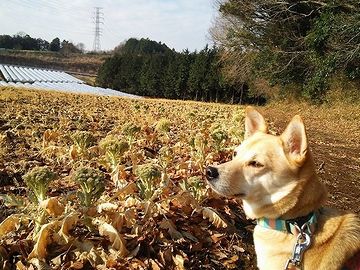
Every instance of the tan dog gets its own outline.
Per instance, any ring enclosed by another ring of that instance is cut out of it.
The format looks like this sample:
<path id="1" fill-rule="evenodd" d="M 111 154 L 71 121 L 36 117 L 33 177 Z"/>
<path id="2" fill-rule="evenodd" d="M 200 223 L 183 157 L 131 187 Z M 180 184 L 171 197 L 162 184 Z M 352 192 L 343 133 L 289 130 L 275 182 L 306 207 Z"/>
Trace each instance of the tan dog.
<path id="1" fill-rule="evenodd" d="M 250 218 L 259 220 L 254 230 L 254 241 L 259 269 L 273 270 L 288 269 L 322 270 L 341 269 L 360 249 L 360 218 L 354 214 L 341 212 L 330 208 L 321 208 L 327 197 L 326 187 L 318 180 L 309 148 L 304 125 L 300 116 L 295 116 L 281 135 L 277 136 L 268 134 L 267 124 L 261 114 L 249 106 L 246 110 L 245 129 L 245 139 L 241 145 L 236 148 L 236 155 L 232 161 L 216 166 L 208 166 L 207 171 L 207 176 L 210 186 L 220 195 L 237 198 L 242 200 L 245 213 Z M 296 253 L 301 262 L 296 265 L 296 260 L 292 260 L 285 269 L 285 265 L 289 259 L 294 259 L 293 254 L 295 244 L 307 244 L 305 234 L 309 235 L 311 243 L 308 248 L 298 249 Z M 288 230 L 273 228 L 269 224 L 273 222 L 276 226 L 291 227 L 297 229 L 293 234 Z M 263 220 L 269 226 L 262 226 Z"/>

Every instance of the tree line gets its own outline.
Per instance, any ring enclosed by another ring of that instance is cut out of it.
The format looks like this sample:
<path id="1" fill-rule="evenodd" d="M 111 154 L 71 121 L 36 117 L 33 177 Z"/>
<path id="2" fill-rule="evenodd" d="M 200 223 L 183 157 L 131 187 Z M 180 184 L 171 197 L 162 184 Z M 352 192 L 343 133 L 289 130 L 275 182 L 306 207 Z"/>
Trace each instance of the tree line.
<path id="1" fill-rule="evenodd" d="M 98 84 L 123 91 L 146 96 L 209 101 L 217 101 L 237 103 L 250 102 L 262 102 L 267 99 L 276 98 L 299 98 L 318 103 L 326 101 L 329 89 L 335 88 L 342 93 L 344 97 L 351 95 L 352 100 L 360 100 L 360 1 L 324 0 L 310 1 L 242 0 L 216 0 L 219 15 L 210 31 L 216 47 L 207 47 L 197 52 L 176 52 L 170 49 L 164 44 L 143 39 L 139 40 L 131 39 L 116 48 L 116 53 L 99 69 Z"/>
<path id="2" fill-rule="evenodd" d="M 82 43 L 75 45 L 71 42 L 66 40 L 61 41 L 58 37 L 54 38 L 51 42 L 40 38 L 34 38 L 24 33 L 20 33 L 12 36 L 8 35 L 0 35 L 0 48 L 8 49 L 21 50 L 49 51 L 57 52 L 70 53 L 79 53 L 84 52 L 84 44 Z"/>
<path id="3" fill-rule="evenodd" d="M 207 46 L 200 51 L 190 52 L 186 50 L 179 52 L 170 49 L 165 44 L 152 41 L 148 39 L 136 39 L 132 38 L 115 48 L 113 56 L 106 60 L 99 70 L 96 84 L 129 93 L 143 96 L 176 99 L 186 99 L 217 102 L 225 102 L 238 103 L 262 101 L 261 97 L 255 97 L 250 95 L 245 84 L 240 88 L 227 82 L 222 75 L 218 49 L 215 47 L 210 48 Z"/>

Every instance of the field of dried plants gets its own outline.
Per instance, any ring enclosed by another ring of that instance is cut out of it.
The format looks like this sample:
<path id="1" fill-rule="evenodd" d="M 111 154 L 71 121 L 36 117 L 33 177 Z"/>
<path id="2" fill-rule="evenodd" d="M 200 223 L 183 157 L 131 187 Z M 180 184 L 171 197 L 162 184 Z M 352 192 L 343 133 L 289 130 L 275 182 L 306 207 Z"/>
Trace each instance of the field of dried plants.
<path id="1" fill-rule="evenodd" d="M 5 269 L 227 269 L 256 269 L 252 238 L 253 221 L 247 220 L 237 202 L 218 197 L 209 190 L 205 183 L 203 172 L 206 165 L 231 159 L 233 148 L 243 140 L 244 106 L 160 100 L 109 98 L 8 88 L 0 88 L 0 268 Z M 359 212 L 360 182 L 359 127 L 352 123 L 360 118 L 358 107 L 352 108 L 351 114 L 342 119 L 338 107 L 325 110 L 303 105 L 295 107 L 284 103 L 259 109 L 269 116 L 272 132 L 280 132 L 291 115 L 299 112 L 304 114 L 319 169 L 319 173 L 332 193 L 329 204 Z M 341 181 L 347 174 L 353 177 L 346 182 Z"/>

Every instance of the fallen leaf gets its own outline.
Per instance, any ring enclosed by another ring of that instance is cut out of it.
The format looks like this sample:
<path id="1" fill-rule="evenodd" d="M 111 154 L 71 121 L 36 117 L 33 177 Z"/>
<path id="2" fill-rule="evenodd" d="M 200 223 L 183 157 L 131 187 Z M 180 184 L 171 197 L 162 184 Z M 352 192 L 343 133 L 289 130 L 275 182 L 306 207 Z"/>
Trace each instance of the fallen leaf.
<path id="1" fill-rule="evenodd" d="M 125 242 L 121 236 L 115 228 L 111 225 L 107 223 L 103 223 L 98 227 L 99 231 L 99 233 L 101 236 L 105 236 L 109 237 L 110 242 L 112 243 L 111 247 L 120 252 L 120 256 L 122 256 L 122 257 L 128 254 L 128 252 L 125 246 Z"/>
<path id="2" fill-rule="evenodd" d="M 154 270 L 161 270 L 160 266 L 158 264 L 155 260 L 151 259 L 150 258 L 151 269 Z"/>
<path id="3" fill-rule="evenodd" d="M 64 254 L 61 254 L 55 257 L 56 258 L 51 259 L 51 263 L 55 266 L 59 267 L 62 263 L 63 261 Z"/>
<path id="4" fill-rule="evenodd" d="M 199 204 L 193 196 L 187 191 L 182 191 L 184 192 L 181 192 L 172 199 L 176 201 L 183 207 L 187 207 L 190 206 L 194 209 L 200 209 L 200 205 Z"/>
<path id="5" fill-rule="evenodd" d="M 57 139 L 60 135 L 60 133 L 56 131 L 48 130 L 46 130 L 43 134 L 43 145 L 46 142 L 52 141 L 56 141 Z"/>
<path id="6" fill-rule="evenodd" d="M 27 269 L 24 264 L 20 261 L 19 260 L 16 264 L 16 270 L 27 270 Z"/>
<path id="7" fill-rule="evenodd" d="M 213 234 L 212 236 L 211 234 L 211 239 L 212 239 L 214 243 L 217 243 L 220 239 L 221 241 L 221 238 L 225 235 L 221 234 Z"/>
<path id="8" fill-rule="evenodd" d="M 233 245 L 232 247 L 239 252 L 243 253 L 244 251 L 245 253 L 245 249 L 236 245 Z"/>
<path id="9" fill-rule="evenodd" d="M 160 224 L 160 228 L 168 230 L 168 232 L 173 240 L 177 240 L 183 238 L 183 235 L 178 231 L 177 231 L 175 226 L 171 220 L 166 220 L 164 219 Z"/>
<path id="10" fill-rule="evenodd" d="M 40 260 L 37 258 L 32 258 L 32 259 L 28 261 L 31 265 L 26 269 L 31 270 L 33 270 L 35 266 L 37 270 L 49 270 L 51 269 L 49 265 L 44 261 Z"/>
<path id="11" fill-rule="evenodd" d="M 213 209 L 209 207 L 203 207 L 202 210 L 202 214 L 204 218 L 208 218 L 212 223 L 214 225 L 218 228 L 223 227 L 221 228 L 225 228 L 228 226 L 227 224 L 217 212 Z"/>
<path id="12" fill-rule="evenodd" d="M 142 226 L 138 224 L 134 224 L 132 228 L 131 233 L 133 235 L 139 236 L 142 232 L 143 228 Z"/>
<path id="13" fill-rule="evenodd" d="M 138 244 L 135 249 L 134 249 L 130 252 L 128 256 L 129 258 L 136 257 L 136 256 L 138 253 L 140 249 L 141 245 L 139 244 Z"/>
<path id="14" fill-rule="evenodd" d="M 70 267 L 72 269 L 83 269 L 84 265 L 83 262 L 79 261 L 75 261 L 77 262 L 73 262 Z"/>
<path id="15" fill-rule="evenodd" d="M 77 247 L 74 251 L 75 256 L 76 256 L 78 262 L 82 262 L 83 263 L 87 261 L 91 264 L 91 266 L 95 268 L 97 266 L 104 263 L 107 259 L 107 255 L 103 251 L 102 249 L 98 250 L 97 250 L 92 242 L 87 240 L 81 242 L 76 240 L 73 244 Z"/>
<path id="16" fill-rule="evenodd" d="M 148 201 L 144 202 L 144 215 L 143 219 L 146 220 L 150 218 L 153 213 L 154 215 L 153 211 L 155 207 L 154 208 L 155 204 L 155 203 L 151 201 Z"/>
<path id="17" fill-rule="evenodd" d="M 18 215 L 12 215 L 8 217 L 0 224 L 0 237 L 2 237 L 6 235 L 8 233 L 17 229 L 19 226 L 21 222 L 20 216 Z"/>
<path id="18" fill-rule="evenodd" d="M 203 246 L 202 242 L 197 242 L 195 243 L 190 245 L 190 250 L 193 252 L 195 252 L 203 250 Z"/>
<path id="19" fill-rule="evenodd" d="M 17 207 L 19 208 L 24 206 L 24 200 L 21 196 L 17 196 L 13 194 L 1 194 L 0 197 L 0 199 L 2 199 L 5 206 L 10 207 Z"/>
<path id="20" fill-rule="evenodd" d="M 136 223 L 136 214 L 135 209 L 132 208 L 130 209 L 125 210 L 124 215 L 126 223 L 126 226 L 130 228 L 131 227 Z"/>
<path id="21" fill-rule="evenodd" d="M 117 213 L 112 213 L 111 218 L 111 225 L 119 232 L 121 232 L 122 229 L 124 224 L 124 214 L 116 212 Z"/>
<path id="22" fill-rule="evenodd" d="M 38 234 L 38 237 L 34 247 L 31 253 L 29 254 L 28 259 L 35 258 L 39 259 L 40 260 L 45 260 L 47 253 L 47 246 L 51 240 L 50 235 L 51 230 L 55 227 L 53 226 L 58 222 L 52 222 L 42 226 Z"/>
<path id="23" fill-rule="evenodd" d="M 162 264 L 166 265 L 167 263 L 171 263 L 173 261 L 172 252 L 170 248 L 168 248 L 164 251 L 160 250 L 159 253 L 160 259 L 161 257 Z"/>
<path id="24" fill-rule="evenodd" d="M 237 268 L 236 263 L 238 261 L 239 257 L 236 255 L 235 255 L 230 258 L 224 261 L 223 260 L 223 265 L 228 269 L 235 269 Z"/>
<path id="25" fill-rule="evenodd" d="M 186 231 L 181 231 L 182 236 L 183 235 L 190 240 L 195 241 L 193 242 L 198 242 L 199 240 L 194 236 L 190 233 Z"/>
<path id="26" fill-rule="evenodd" d="M 127 184 L 125 178 L 126 180 L 127 174 L 124 165 L 117 165 L 116 169 L 111 172 L 111 178 L 116 187 L 121 189 L 122 188 L 126 186 Z"/>
<path id="27" fill-rule="evenodd" d="M 139 206 L 142 203 L 139 200 L 133 197 L 130 197 L 126 199 L 124 203 L 124 206 L 127 207 Z"/>
<path id="28" fill-rule="evenodd" d="M 97 212 L 100 213 L 105 212 L 103 211 L 108 212 L 112 212 L 117 210 L 118 206 L 112 203 L 110 203 L 106 202 L 108 203 L 103 203 L 97 206 Z"/>
<path id="29" fill-rule="evenodd" d="M 71 236 L 69 233 L 70 230 L 75 226 L 79 219 L 78 214 L 74 213 L 71 213 L 65 217 L 62 223 L 61 228 L 59 232 L 59 235 L 63 237 L 65 239 L 66 243 L 68 243 Z"/>
<path id="30" fill-rule="evenodd" d="M 181 255 L 177 254 L 174 258 L 174 256 L 172 257 L 175 264 L 176 265 L 176 269 L 181 270 L 185 270 L 184 264 L 185 260 L 184 259 Z"/>
<path id="31" fill-rule="evenodd" d="M 69 153 L 72 160 L 76 160 L 77 159 L 79 155 L 77 150 L 75 146 L 73 144 L 70 148 Z"/>
<path id="32" fill-rule="evenodd" d="M 60 216 L 64 211 L 64 207 L 59 201 L 57 197 L 51 197 L 41 202 L 40 205 L 41 208 L 45 209 L 48 214 L 55 217 Z"/>
<path id="33" fill-rule="evenodd" d="M 133 182 L 130 183 L 126 185 L 126 186 L 122 188 L 118 191 L 117 191 L 113 197 L 119 197 L 121 199 L 125 198 L 128 195 L 134 194 L 137 189 L 136 184 Z"/>

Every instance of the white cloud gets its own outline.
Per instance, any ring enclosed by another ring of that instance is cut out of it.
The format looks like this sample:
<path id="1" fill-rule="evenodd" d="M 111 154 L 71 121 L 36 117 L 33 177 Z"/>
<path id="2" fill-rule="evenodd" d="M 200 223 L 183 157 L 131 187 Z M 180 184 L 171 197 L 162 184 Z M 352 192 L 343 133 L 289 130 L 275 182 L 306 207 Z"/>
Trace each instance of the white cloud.
<path id="1" fill-rule="evenodd" d="M 101 45 L 103 49 L 111 49 L 121 42 L 131 37 L 147 37 L 154 40 L 163 42 L 177 50 L 188 48 L 192 50 L 203 48 L 208 41 L 207 37 L 212 18 L 215 11 L 212 6 L 211 0 L 92 0 L 15 0 L 7 1 L 1 0 L 0 5 L 0 34 L 13 34 L 22 31 L 34 37 L 39 37 L 51 40 L 57 36 L 61 39 L 71 40 L 76 43 L 81 42 L 85 43 L 87 49 L 92 49 L 93 44 L 94 28 L 91 17 L 95 6 L 103 7 L 104 16 L 103 35 L 101 39 Z"/>

